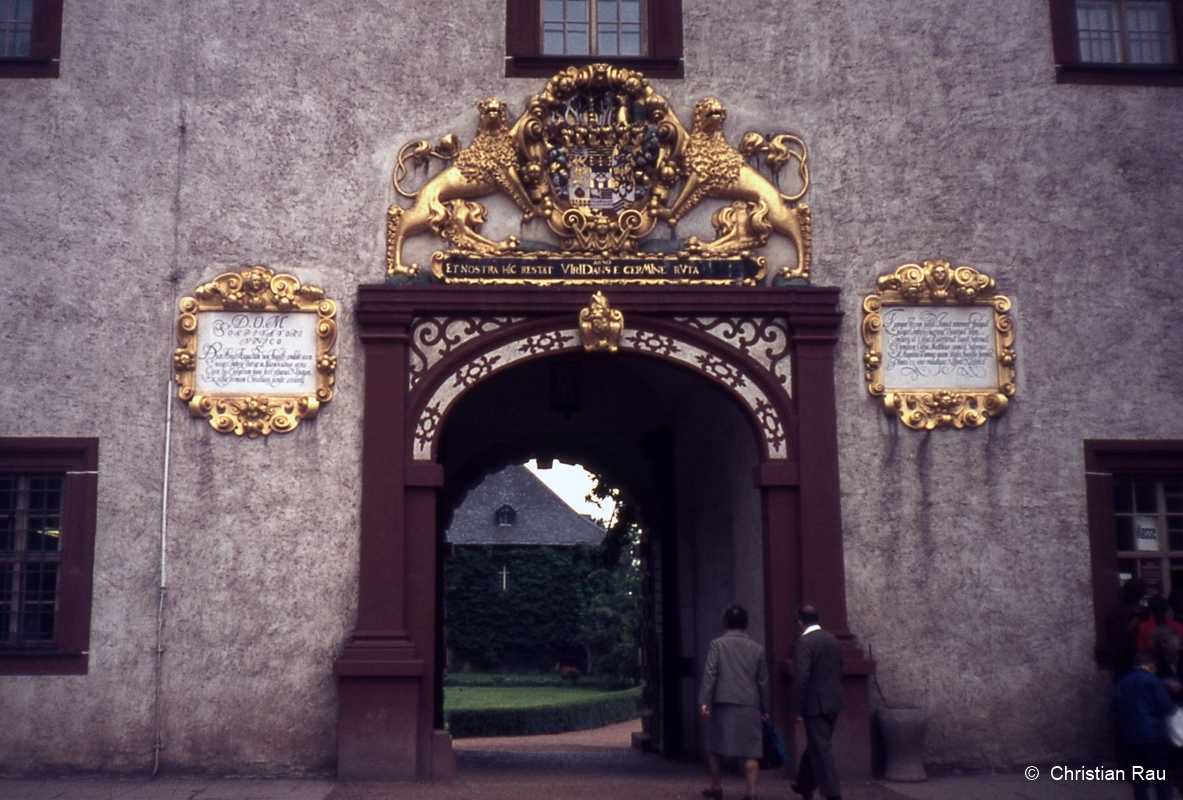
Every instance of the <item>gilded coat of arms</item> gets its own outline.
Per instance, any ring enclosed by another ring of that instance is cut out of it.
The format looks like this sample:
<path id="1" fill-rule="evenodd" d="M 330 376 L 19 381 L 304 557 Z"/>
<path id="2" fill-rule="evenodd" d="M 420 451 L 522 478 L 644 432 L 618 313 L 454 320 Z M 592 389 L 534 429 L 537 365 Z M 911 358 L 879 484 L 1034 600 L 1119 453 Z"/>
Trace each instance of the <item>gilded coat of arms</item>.
<path id="1" fill-rule="evenodd" d="M 754 254 L 774 234 L 788 238 L 797 261 L 777 269 L 781 279 L 810 277 L 810 210 L 801 200 L 809 187 L 806 146 L 796 135 L 747 133 L 735 148 L 724 137 L 725 108 L 719 100 L 707 97 L 695 105 L 689 130 L 639 72 L 601 64 L 565 70 L 550 80 L 543 92 L 531 97 L 523 114 L 512 122 L 506 104 L 494 98 L 480 102 L 477 135 L 467 148 L 451 133 L 434 145 L 423 139 L 403 146 L 393 176 L 395 189 L 411 206 L 391 205 L 387 217 L 387 276 L 416 277 L 420 268 L 403 260 L 406 239 L 430 232 L 439 236 L 447 247 L 432 257 L 432 273 L 441 280 L 468 282 L 623 282 L 627 281 L 756 283 L 767 274 L 767 258 Z M 530 242 L 513 235 L 497 242 L 481 234 L 488 210 L 476 199 L 503 193 L 521 210 L 523 220 L 543 220 L 556 241 Z M 650 236 L 661 222 L 671 227 L 707 198 L 730 201 L 712 214 L 715 239 L 659 240 Z M 445 165 L 414 192 L 404 186 L 412 171 L 436 160 Z M 779 187 L 782 172 L 790 173 L 794 191 L 786 195 Z"/>

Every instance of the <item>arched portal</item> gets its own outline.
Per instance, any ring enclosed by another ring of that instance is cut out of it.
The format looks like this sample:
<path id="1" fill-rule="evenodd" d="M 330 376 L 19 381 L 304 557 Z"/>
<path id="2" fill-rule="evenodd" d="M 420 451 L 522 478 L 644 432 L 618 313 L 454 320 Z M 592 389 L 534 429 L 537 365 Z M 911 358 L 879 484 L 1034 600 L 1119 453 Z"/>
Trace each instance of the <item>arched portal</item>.
<path id="1" fill-rule="evenodd" d="M 694 665 L 703 663 L 707 642 L 718 633 L 720 610 L 736 600 L 753 609 L 752 629 L 764 639 L 761 496 L 750 477 L 760 460 L 759 434 L 732 395 L 680 362 L 623 352 L 611 355 L 575 352 L 530 359 L 499 371 L 474 385 L 448 411 L 438 445 L 438 460 L 445 468 L 441 529 L 447 526 L 446 515 L 475 480 L 509 462 L 537 455 L 582 461 L 612 476 L 638 507 L 645 532 L 643 547 L 647 591 L 645 641 L 647 734 L 653 747 L 668 757 L 696 751 L 699 739 L 693 709 Z"/>
<path id="2" fill-rule="evenodd" d="M 718 611 L 733 598 L 752 606 L 774 671 L 774 714 L 783 730 L 792 729 L 786 703 L 795 607 L 806 596 L 818 604 L 829 627 L 846 642 L 851 701 L 845 750 L 851 760 L 867 761 L 865 674 L 870 668 L 846 628 L 832 362 L 837 325 L 836 291 L 802 287 L 770 290 L 615 287 L 606 291 L 625 319 L 617 352 L 584 353 L 576 323 L 592 292 L 574 287 L 531 288 L 374 286 L 360 289 L 358 313 L 366 355 L 365 432 L 357 630 L 334 667 L 339 679 L 339 776 L 353 778 L 444 776 L 452 765 L 448 735 L 435 728 L 437 637 L 437 534 L 449 493 L 512 454 L 577 455 L 587 463 L 605 466 L 636 494 L 654 532 L 660 581 L 660 696 L 657 725 L 661 748 L 671 754 L 698 749 L 692 697 L 709 638 L 718 633 Z"/>

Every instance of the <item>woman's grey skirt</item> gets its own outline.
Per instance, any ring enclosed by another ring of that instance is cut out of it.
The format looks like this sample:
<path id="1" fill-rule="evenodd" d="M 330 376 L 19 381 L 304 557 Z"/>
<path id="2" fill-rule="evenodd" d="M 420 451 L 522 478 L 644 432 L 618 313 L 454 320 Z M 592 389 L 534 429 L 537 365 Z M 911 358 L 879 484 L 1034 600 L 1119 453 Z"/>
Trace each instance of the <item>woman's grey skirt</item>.
<path id="1" fill-rule="evenodd" d="M 763 735 L 761 713 L 758 707 L 745 705 L 717 703 L 712 705 L 709 726 L 708 751 L 723 756 L 749 758 L 760 758 L 763 750 Z"/>

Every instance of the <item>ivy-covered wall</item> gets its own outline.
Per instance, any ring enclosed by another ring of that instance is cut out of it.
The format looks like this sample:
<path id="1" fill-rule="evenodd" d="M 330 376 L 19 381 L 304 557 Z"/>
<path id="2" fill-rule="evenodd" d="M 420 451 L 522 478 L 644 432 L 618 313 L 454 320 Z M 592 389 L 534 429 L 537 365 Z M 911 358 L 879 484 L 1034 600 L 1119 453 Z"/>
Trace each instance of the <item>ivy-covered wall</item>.
<path id="1" fill-rule="evenodd" d="M 450 654 L 450 670 L 507 671 L 547 671 L 562 662 L 598 674 L 611 673 L 623 679 L 634 679 L 636 629 L 639 610 L 639 596 L 633 568 L 605 563 L 605 549 L 599 545 L 579 544 L 572 546 L 515 546 L 457 545 L 445 568 L 445 641 Z"/>

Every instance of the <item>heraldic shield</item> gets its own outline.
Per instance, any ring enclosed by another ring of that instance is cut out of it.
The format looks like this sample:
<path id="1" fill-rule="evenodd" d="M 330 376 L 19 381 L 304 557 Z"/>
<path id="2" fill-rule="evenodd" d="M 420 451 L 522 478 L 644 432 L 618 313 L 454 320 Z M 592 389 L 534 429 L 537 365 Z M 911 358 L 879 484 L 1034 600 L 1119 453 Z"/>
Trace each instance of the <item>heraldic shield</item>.
<path id="1" fill-rule="evenodd" d="M 441 237 L 447 247 L 432 257 L 432 275 L 447 282 L 560 282 L 757 283 L 767 275 L 767 258 L 753 253 L 775 234 L 789 238 L 797 263 L 778 268 L 778 279 L 809 279 L 811 210 L 801 201 L 809 186 L 806 145 L 791 134 L 746 133 L 736 148 L 724 138 L 725 105 L 713 97 L 697 102 L 689 131 L 640 72 L 600 64 L 566 69 L 552 78 L 541 93 L 531 97 L 523 114 L 511 123 L 507 105 L 494 97 L 480 102 L 477 133 L 471 145 L 462 148 L 456 134 L 447 134 L 434 147 L 427 139 L 408 143 L 400 150 L 392 181 L 399 195 L 412 201 L 410 206 L 390 205 L 387 216 L 387 275 L 392 278 L 415 278 L 419 265 L 403 263 L 405 240 L 431 231 Z M 522 220 L 543 219 L 558 242 L 527 242 L 514 235 L 497 242 L 480 234 L 489 211 L 476 199 L 499 193 L 507 195 L 522 212 Z M 711 217 L 716 236 L 712 241 L 647 239 L 661 221 L 673 226 L 704 199 L 727 200 Z M 445 164 L 415 192 L 404 188 L 409 176 L 435 160 Z M 793 193 L 785 194 L 779 189 L 782 171 L 792 173 Z"/>

